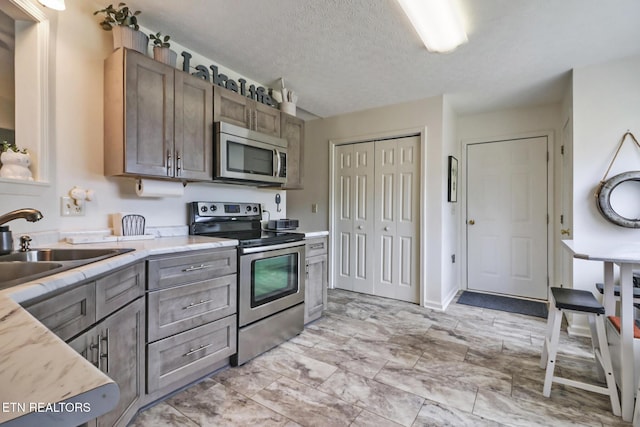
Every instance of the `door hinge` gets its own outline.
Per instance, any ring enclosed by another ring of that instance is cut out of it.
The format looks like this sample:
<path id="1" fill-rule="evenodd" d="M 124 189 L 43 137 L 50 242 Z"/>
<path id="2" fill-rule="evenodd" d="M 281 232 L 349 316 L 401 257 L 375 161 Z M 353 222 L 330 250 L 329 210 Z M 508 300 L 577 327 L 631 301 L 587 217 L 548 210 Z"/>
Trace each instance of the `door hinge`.
<path id="1" fill-rule="evenodd" d="M 549 224 L 550 220 L 549 215 L 548 213 L 546 217 L 547 217 L 547 224 Z"/>
<path id="2" fill-rule="evenodd" d="M 564 155 L 564 145 L 562 145 L 560 149 L 561 156 L 562 155 Z"/>
<path id="3" fill-rule="evenodd" d="M 550 155 L 548 150 L 546 154 L 547 156 L 547 161 L 548 163 L 550 159 Z"/>
<path id="4" fill-rule="evenodd" d="M 560 216 L 560 224 L 562 224 L 563 226 L 564 222 L 564 216 L 562 213 Z"/>

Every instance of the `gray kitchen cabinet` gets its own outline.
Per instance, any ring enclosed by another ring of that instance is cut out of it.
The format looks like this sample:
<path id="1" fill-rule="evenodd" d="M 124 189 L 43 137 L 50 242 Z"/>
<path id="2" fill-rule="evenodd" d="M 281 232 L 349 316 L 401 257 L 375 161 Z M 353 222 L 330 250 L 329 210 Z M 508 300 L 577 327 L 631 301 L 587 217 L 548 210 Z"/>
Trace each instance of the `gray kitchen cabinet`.
<path id="1" fill-rule="evenodd" d="M 281 137 L 287 140 L 287 180 L 282 189 L 303 189 L 304 151 L 304 122 L 303 120 L 285 113 L 281 113 Z"/>
<path id="2" fill-rule="evenodd" d="M 95 292 L 95 282 L 91 282 L 76 287 L 31 305 L 25 305 L 26 310 L 30 313 L 50 330 L 63 340 L 67 340 L 78 334 L 96 323 Z"/>
<path id="3" fill-rule="evenodd" d="M 214 122 L 222 121 L 266 134 L 278 137 L 281 137 L 281 122 L 280 111 L 272 107 L 258 102 L 240 94 L 222 87 L 214 86 Z"/>
<path id="4" fill-rule="evenodd" d="M 117 406 L 111 411 L 99 417 L 88 424 L 100 427 L 105 426 L 126 426 L 139 409 L 138 401 L 143 389 L 144 379 L 144 335 L 145 309 L 144 298 L 139 298 L 106 318 L 89 330 L 68 343 L 73 348 L 117 383 L 120 391 L 120 396 Z"/>
<path id="5" fill-rule="evenodd" d="M 118 269 L 94 280 L 79 284 L 68 290 L 25 307 L 35 317 L 84 357 L 117 383 L 120 390 L 120 397 L 117 407 L 88 424 L 98 426 L 126 426 L 139 409 L 138 402 L 143 389 L 144 375 L 145 302 L 144 298 L 145 270 L 143 261 Z"/>
<path id="6" fill-rule="evenodd" d="M 229 364 L 229 357 L 236 353 L 237 303 L 237 257 L 235 249 L 202 250 L 153 257 L 147 261 L 147 343 L 146 348 L 147 366 L 145 403 L 150 403 Z"/>
<path id="7" fill-rule="evenodd" d="M 170 178 L 194 181 L 212 181 L 213 156 L 212 152 L 213 122 L 213 87 L 209 82 L 181 71 L 134 51 L 122 48 L 117 50 L 106 59 L 104 82 L 104 163 L 105 175 L 141 176 Z"/>
<path id="8" fill-rule="evenodd" d="M 306 258 L 305 307 L 304 323 L 306 324 L 315 320 L 321 317 L 323 312 L 326 308 L 327 302 L 328 267 L 327 260 L 327 237 L 308 239 L 305 246 Z"/>

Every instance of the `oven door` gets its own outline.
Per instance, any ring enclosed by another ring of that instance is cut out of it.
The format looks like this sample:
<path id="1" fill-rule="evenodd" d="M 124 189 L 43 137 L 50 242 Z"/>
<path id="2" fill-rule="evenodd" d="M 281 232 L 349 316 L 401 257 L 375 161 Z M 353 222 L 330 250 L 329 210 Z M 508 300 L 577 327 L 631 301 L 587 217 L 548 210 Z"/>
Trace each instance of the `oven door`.
<path id="1" fill-rule="evenodd" d="M 305 247 L 303 241 L 282 244 L 241 249 L 239 260 L 239 297 L 238 301 L 239 321 L 239 326 L 244 326 L 296 305 L 304 302 L 305 286 L 304 264 L 305 260 Z"/>
<path id="2" fill-rule="evenodd" d="M 243 180 L 277 184 L 286 182 L 286 161 L 287 151 L 286 147 L 281 147 L 228 134 L 220 133 L 216 135 L 216 144 L 215 179 Z"/>

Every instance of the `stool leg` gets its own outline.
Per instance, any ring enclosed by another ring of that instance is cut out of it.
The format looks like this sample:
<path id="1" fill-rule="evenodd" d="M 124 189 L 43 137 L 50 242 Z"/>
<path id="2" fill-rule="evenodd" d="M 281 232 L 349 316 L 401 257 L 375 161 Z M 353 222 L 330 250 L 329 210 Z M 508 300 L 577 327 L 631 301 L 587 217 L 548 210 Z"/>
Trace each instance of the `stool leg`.
<path id="1" fill-rule="evenodd" d="M 543 394 L 545 397 L 549 397 L 553 380 L 555 365 L 555 361 L 557 353 L 563 313 L 562 311 L 554 307 L 553 322 L 551 326 L 550 342 L 548 343 L 547 364 L 543 390 Z"/>
<path id="2" fill-rule="evenodd" d="M 605 373 L 605 377 L 610 398 L 613 413 L 617 416 L 621 416 L 621 410 L 620 401 L 614 375 L 606 334 L 604 319 L 604 315 L 595 315 L 595 322 L 597 330 L 597 338 L 599 347 L 596 351 L 596 361 L 600 360 Z"/>
<path id="3" fill-rule="evenodd" d="M 598 377 L 599 381 L 606 381 L 605 374 L 606 376 L 605 370 L 601 363 L 598 362 L 597 355 L 597 351 L 601 348 L 599 341 L 600 334 L 597 329 L 597 325 L 598 321 L 596 320 L 598 316 L 591 314 L 587 316 L 590 329 L 591 337 L 592 348 L 593 352 L 596 357 L 596 370 Z"/>
<path id="4" fill-rule="evenodd" d="M 556 305 L 550 304 L 548 312 L 547 324 L 541 357 L 540 363 L 540 367 L 544 369 L 546 367 L 548 358 L 548 344 L 551 338 L 551 335 L 553 330 L 554 320 L 556 312 L 555 308 L 550 308 Z M 549 298 L 552 299 L 552 297 Z"/>

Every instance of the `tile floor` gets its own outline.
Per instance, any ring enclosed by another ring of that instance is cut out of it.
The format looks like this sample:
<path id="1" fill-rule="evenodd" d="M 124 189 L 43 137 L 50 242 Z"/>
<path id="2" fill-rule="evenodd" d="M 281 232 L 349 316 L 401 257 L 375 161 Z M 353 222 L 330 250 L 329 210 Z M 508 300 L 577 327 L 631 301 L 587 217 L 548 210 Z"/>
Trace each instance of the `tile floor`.
<path id="1" fill-rule="evenodd" d="M 132 424 L 137 427 L 148 426 L 418 426 L 630 426 L 611 414 L 608 397 L 554 384 L 550 399 L 542 396 L 544 371 L 538 367 L 545 325 L 544 319 L 478 308 L 452 303 L 444 313 L 397 301 L 338 290 L 330 290 L 328 308 L 324 317 L 308 326 L 302 334 L 240 367 L 226 369 L 139 414 Z M 588 340 L 571 338 L 567 341 L 566 333 L 556 372 L 565 375 L 595 377 L 595 369 Z"/>

